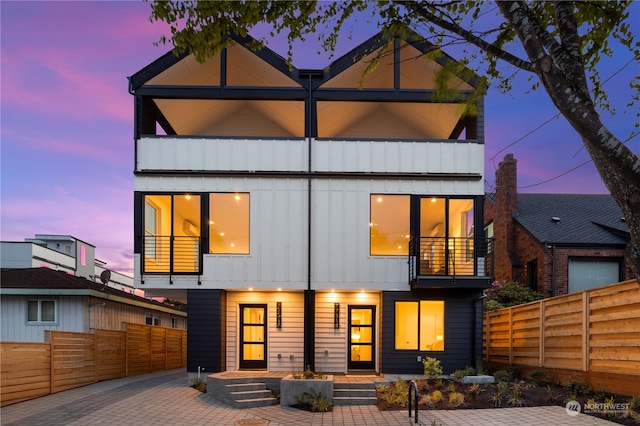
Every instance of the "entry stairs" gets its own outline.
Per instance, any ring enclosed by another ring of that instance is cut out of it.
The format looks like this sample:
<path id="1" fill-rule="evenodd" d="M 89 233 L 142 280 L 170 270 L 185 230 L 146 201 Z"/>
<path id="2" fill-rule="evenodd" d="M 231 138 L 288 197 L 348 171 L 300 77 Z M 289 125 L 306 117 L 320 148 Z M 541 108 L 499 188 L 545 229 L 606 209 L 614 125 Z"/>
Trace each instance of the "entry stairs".
<path id="1" fill-rule="evenodd" d="M 280 386 L 280 380 L 287 374 L 265 372 L 261 374 L 238 372 L 224 372 L 208 375 L 207 380 L 207 394 L 217 400 L 236 408 L 252 408 L 266 406 L 277 405 Z M 334 375 L 333 392 L 333 406 L 363 405 L 376 405 L 377 401 L 376 392 L 376 386 L 389 383 L 386 379 L 376 376 L 344 376 Z"/>

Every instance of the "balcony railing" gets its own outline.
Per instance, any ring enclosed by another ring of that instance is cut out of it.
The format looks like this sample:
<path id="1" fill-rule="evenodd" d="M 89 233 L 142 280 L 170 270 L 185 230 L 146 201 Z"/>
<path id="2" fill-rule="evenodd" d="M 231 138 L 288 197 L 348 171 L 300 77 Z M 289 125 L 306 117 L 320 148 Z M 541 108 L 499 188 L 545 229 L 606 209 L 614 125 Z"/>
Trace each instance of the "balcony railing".
<path id="1" fill-rule="evenodd" d="M 201 239 L 198 237 L 186 236 L 144 236 L 143 255 L 144 260 L 143 269 L 144 273 L 200 273 L 201 243 Z"/>
<path id="2" fill-rule="evenodd" d="M 419 276 L 492 276 L 490 269 L 492 262 L 486 257 L 492 253 L 492 239 L 482 239 L 478 241 L 472 237 L 412 237 L 409 246 L 409 279 L 411 283 Z"/>

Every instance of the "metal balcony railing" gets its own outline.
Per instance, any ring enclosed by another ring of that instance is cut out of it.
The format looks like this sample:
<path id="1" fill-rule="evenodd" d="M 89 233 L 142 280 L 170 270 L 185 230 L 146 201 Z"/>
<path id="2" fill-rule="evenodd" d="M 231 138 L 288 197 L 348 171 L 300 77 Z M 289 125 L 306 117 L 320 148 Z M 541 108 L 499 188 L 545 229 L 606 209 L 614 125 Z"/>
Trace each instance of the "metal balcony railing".
<path id="1" fill-rule="evenodd" d="M 492 261 L 487 257 L 492 255 L 493 239 L 483 239 L 477 241 L 472 237 L 414 237 L 410 239 L 409 250 L 409 279 L 411 283 L 418 276 L 492 276 Z"/>
<path id="2" fill-rule="evenodd" d="M 199 273 L 200 269 L 201 249 L 201 241 L 200 237 L 185 236 L 145 236 L 143 247 L 143 260 L 144 258 L 143 271 L 146 273 Z"/>

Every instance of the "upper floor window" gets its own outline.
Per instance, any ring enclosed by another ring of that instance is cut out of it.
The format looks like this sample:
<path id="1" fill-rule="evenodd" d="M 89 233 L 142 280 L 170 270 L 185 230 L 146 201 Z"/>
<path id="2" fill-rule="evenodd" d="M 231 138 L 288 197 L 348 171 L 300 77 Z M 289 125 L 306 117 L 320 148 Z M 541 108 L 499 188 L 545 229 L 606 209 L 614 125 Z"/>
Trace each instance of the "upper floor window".
<path id="1" fill-rule="evenodd" d="M 406 195 L 397 195 L 373 194 L 370 198 L 370 255 L 403 256 L 408 256 L 408 246 L 410 239 L 410 196 Z"/>
<path id="2" fill-rule="evenodd" d="M 146 195 L 144 200 L 145 204 L 144 219 L 144 272 L 199 272 L 201 207 L 199 195 L 185 194 L 174 194 L 172 195 Z"/>
<path id="3" fill-rule="evenodd" d="M 27 305 L 27 321 L 29 324 L 42 323 L 46 323 L 48 324 L 57 322 L 57 309 L 55 300 L 28 300 Z"/>
<path id="4" fill-rule="evenodd" d="M 217 254 L 249 254 L 250 250 L 249 243 L 249 193 L 211 193 L 209 196 L 209 209 L 210 213 L 209 222 L 209 252 Z"/>

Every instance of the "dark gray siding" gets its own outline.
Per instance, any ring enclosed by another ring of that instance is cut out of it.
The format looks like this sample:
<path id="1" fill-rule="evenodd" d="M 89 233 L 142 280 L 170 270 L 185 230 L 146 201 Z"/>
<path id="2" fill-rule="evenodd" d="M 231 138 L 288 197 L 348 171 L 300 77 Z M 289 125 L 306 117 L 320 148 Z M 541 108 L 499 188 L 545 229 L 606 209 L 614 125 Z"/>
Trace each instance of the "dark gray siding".
<path id="1" fill-rule="evenodd" d="M 449 374 L 458 369 L 462 369 L 468 366 L 475 366 L 477 358 L 482 358 L 482 322 L 477 320 L 479 315 L 481 319 L 481 303 L 475 299 L 482 295 L 482 291 L 474 289 L 467 290 L 463 289 L 431 289 L 402 292 L 383 292 L 382 311 L 382 360 L 381 369 L 383 374 L 423 374 L 423 364 L 417 361 L 418 354 L 424 359 L 428 356 L 437 358 L 441 363 L 444 374 Z M 411 301 L 413 300 L 445 300 L 445 350 L 441 352 L 415 351 L 395 351 L 395 301 Z M 474 314 L 474 303 L 479 307 Z"/>
<path id="2" fill-rule="evenodd" d="M 225 345 L 226 325 L 226 292 L 222 290 L 187 290 L 188 323 L 187 340 L 187 372 L 197 372 L 199 366 L 206 373 L 225 371 L 226 361 L 225 357 L 226 349 Z"/>

